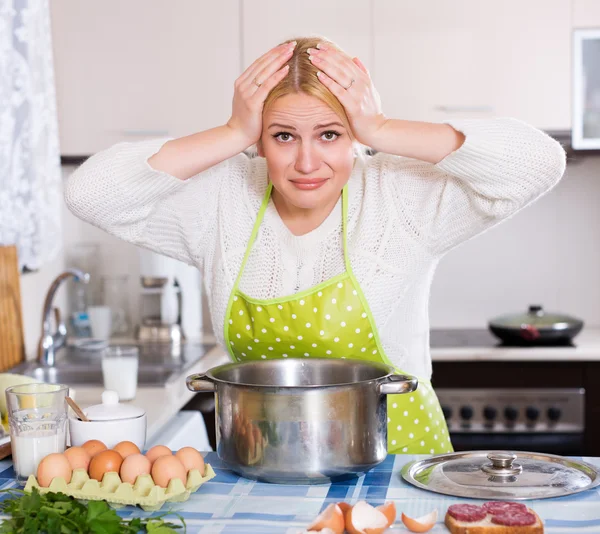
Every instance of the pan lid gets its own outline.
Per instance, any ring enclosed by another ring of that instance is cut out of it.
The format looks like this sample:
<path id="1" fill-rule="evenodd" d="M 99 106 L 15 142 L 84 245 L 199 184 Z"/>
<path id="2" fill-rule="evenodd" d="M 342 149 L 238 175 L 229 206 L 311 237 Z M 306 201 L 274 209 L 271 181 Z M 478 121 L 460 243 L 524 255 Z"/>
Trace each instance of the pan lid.
<path id="1" fill-rule="evenodd" d="M 408 482 L 422 489 L 453 496 L 480 499 L 521 500 L 549 498 L 577 493 L 594 487 L 600 484 L 600 475 L 595 467 L 584 462 L 556 455 L 516 451 L 471 451 L 439 455 L 406 464 L 402 470 L 402 477 Z"/>
<path id="2" fill-rule="evenodd" d="M 564 314 L 546 312 L 541 305 L 530 305 L 527 312 L 504 315 L 491 320 L 490 325 L 494 327 L 509 329 L 521 329 L 525 326 L 531 326 L 538 329 L 549 330 L 564 330 L 578 326 L 583 323 L 580 319 Z"/>

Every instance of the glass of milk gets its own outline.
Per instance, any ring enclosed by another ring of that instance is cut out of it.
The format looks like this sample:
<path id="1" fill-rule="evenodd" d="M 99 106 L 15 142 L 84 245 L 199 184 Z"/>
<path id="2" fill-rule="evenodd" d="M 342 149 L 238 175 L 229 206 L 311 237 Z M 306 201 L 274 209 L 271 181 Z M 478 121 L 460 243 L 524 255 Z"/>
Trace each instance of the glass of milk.
<path id="1" fill-rule="evenodd" d="M 105 390 L 112 390 L 117 392 L 121 401 L 131 400 L 135 398 L 138 380 L 138 371 L 139 353 L 138 346 L 114 345 L 108 347 L 103 351 L 102 358 L 102 364 L 103 382 Z"/>
<path id="2" fill-rule="evenodd" d="M 61 453 L 65 451 L 66 443 L 67 405 L 66 400 L 69 390 L 68 386 L 59 384 L 30 383 L 7 388 L 5 393 L 6 397 L 13 461 L 17 481 L 24 485 L 30 475 L 36 475 L 38 465 L 42 458 L 51 453 Z"/>

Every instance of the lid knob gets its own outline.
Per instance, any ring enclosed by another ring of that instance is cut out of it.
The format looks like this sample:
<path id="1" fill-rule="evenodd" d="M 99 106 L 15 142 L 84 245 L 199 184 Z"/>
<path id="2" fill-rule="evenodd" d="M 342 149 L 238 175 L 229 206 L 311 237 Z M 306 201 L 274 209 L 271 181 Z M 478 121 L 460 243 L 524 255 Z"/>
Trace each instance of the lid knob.
<path id="1" fill-rule="evenodd" d="M 115 405 L 119 403 L 119 397 L 117 392 L 112 390 L 106 390 L 101 394 L 102 404 L 109 405 Z"/>
<path id="2" fill-rule="evenodd" d="M 543 314 L 543 307 L 540 305 L 530 305 L 528 311 L 530 314 L 541 315 Z"/>
<path id="3" fill-rule="evenodd" d="M 485 472 L 494 476 L 500 477 L 509 476 L 513 476 L 522 472 L 522 465 L 513 462 L 518 457 L 514 454 L 502 453 L 490 453 L 486 456 L 493 463 L 484 465 L 480 468 Z"/>

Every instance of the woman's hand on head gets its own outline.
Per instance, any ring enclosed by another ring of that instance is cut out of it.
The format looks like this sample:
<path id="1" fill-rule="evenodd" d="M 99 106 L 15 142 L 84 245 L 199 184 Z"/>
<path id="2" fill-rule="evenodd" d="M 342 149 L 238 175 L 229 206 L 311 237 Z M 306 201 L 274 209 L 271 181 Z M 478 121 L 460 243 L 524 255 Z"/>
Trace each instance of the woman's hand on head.
<path id="1" fill-rule="evenodd" d="M 318 49 L 308 49 L 309 57 L 314 66 L 319 69 L 318 78 L 338 99 L 346 110 L 354 136 L 362 144 L 373 147 L 378 130 L 382 127 L 386 120 L 382 112 L 380 98 L 367 69 L 358 58 L 351 58 L 343 52 L 327 45 L 320 44 Z"/>
<path id="2" fill-rule="evenodd" d="M 226 124 L 244 137 L 249 147 L 260 139 L 262 131 L 262 116 L 264 101 L 269 93 L 285 76 L 289 69 L 285 63 L 291 58 L 296 42 L 291 42 L 274 48 L 253 62 L 234 83 L 234 93 L 231 117 Z"/>

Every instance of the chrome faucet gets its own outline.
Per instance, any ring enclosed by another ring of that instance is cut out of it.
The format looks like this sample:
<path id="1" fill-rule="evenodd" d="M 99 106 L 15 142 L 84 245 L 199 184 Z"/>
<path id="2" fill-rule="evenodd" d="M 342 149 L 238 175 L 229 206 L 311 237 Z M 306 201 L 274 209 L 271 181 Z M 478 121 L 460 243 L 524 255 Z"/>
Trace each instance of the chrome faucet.
<path id="1" fill-rule="evenodd" d="M 61 318 L 60 310 L 53 306 L 54 297 L 56 293 L 63 281 L 72 276 L 78 282 L 89 283 L 90 275 L 78 269 L 71 268 L 66 270 L 56 277 L 50 286 L 46 295 L 43 308 L 42 319 L 42 332 L 38 347 L 38 362 L 44 366 L 54 366 L 56 362 L 56 351 L 66 344 L 67 328 Z M 51 333 L 50 328 L 51 311 L 54 313 L 54 320 L 56 327 L 56 332 Z"/>

